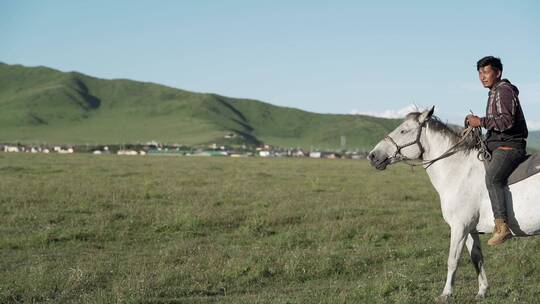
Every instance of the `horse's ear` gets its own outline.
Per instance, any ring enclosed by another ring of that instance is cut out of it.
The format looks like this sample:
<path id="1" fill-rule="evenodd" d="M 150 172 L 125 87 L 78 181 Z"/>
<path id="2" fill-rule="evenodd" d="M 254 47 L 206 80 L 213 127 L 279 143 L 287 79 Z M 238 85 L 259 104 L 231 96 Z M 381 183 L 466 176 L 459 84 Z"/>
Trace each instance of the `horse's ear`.
<path id="1" fill-rule="evenodd" d="M 432 106 L 431 109 L 423 111 L 418 118 L 419 123 L 423 123 L 431 118 L 432 114 L 433 116 L 435 106 Z"/>

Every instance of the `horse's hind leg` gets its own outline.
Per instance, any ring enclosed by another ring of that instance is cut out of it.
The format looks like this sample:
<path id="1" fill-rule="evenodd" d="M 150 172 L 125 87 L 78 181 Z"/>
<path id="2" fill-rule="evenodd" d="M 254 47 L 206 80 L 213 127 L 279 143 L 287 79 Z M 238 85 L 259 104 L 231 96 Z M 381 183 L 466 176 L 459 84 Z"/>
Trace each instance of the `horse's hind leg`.
<path id="1" fill-rule="evenodd" d="M 476 299 L 482 299 L 485 297 L 488 287 L 489 287 L 483 264 L 483 255 L 481 250 L 481 246 L 479 236 L 477 233 L 471 233 L 467 236 L 466 245 L 468 250 L 471 257 L 471 260 L 478 276 L 479 290 Z"/>

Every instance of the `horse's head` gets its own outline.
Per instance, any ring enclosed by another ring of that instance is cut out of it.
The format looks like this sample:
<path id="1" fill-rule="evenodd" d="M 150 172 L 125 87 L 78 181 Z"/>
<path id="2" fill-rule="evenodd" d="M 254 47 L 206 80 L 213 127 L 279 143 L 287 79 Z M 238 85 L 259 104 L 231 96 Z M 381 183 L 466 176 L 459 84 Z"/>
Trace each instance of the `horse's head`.
<path id="1" fill-rule="evenodd" d="M 434 112 L 434 106 L 430 109 L 423 112 L 418 115 L 408 115 L 404 122 L 391 132 L 382 140 L 381 140 L 369 154 L 368 159 L 374 167 L 380 170 L 384 170 L 387 165 L 403 160 L 423 158 L 424 149 L 420 142 L 423 128 Z"/>

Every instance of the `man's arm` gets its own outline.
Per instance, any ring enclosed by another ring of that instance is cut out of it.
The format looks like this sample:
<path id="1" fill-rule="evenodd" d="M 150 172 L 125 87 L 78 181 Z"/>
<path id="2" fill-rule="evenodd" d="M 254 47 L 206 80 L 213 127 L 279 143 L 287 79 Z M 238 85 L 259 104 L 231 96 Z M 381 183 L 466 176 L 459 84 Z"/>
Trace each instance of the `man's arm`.
<path id="1" fill-rule="evenodd" d="M 501 132 L 509 129 L 513 127 L 515 120 L 515 110 L 516 106 L 514 92 L 510 87 L 504 85 L 499 87 L 495 93 L 495 112 L 493 115 L 489 115 L 485 117 L 480 118 L 480 125 L 487 129 L 492 129 Z"/>

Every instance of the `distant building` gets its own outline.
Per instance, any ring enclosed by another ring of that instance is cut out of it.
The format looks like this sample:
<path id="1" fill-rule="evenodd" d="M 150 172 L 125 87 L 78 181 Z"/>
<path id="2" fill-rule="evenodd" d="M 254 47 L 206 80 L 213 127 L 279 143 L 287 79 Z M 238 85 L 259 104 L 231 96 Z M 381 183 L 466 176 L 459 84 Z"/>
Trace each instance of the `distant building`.
<path id="1" fill-rule="evenodd" d="M 117 155 L 138 155 L 137 151 L 131 150 L 118 150 L 117 153 Z"/>
<path id="2" fill-rule="evenodd" d="M 293 152 L 292 151 L 292 156 L 297 157 L 305 157 L 306 155 L 306 154 L 302 149 L 298 149 L 300 150 L 297 150 Z"/>
<path id="3" fill-rule="evenodd" d="M 321 152 L 315 151 L 313 151 L 309 153 L 309 157 L 312 158 L 321 158 Z"/>
<path id="4" fill-rule="evenodd" d="M 57 150 L 57 153 L 62 154 L 70 154 L 74 153 L 74 149 L 73 148 L 63 149 L 61 148 Z"/>
<path id="5" fill-rule="evenodd" d="M 228 156 L 228 153 L 225 151 L 199 151 L 190 155 L 194 156 Z"/>
<path id="6" fill-rule="evenodd" d="M 20 152 L 20 151 L 19 147 L 15 146 L 4 146 L 4 152 Z"/>
<path id="7" fill-rule="evenodd" d="M 328 154 L 324 154 L 324 158 L 329 159 L 336 159 L 340 158 L 340 155 L 336 153 L 326 153 Z"/>
<path id="8" fill-rule="evenodd" d="M 272 156 L 271 152 L 269 151 L 259 151 L 259 156 L 262 157 L 268 157 Z"/>
<path id="9" fill-rule="evenodd" d="M 247 157 L 250 155 L 246 154 L 232 153 L 234 154 L 230 154 L 230 157 L 235 158 Z"/>
<path id="10" fill-rule="evenodd" d="M 224 135 L 224 138 L 227 139 L 232 139 L 236 138 L 236 134 L 234 133 L 226 133 L 228 134 Z"/>

